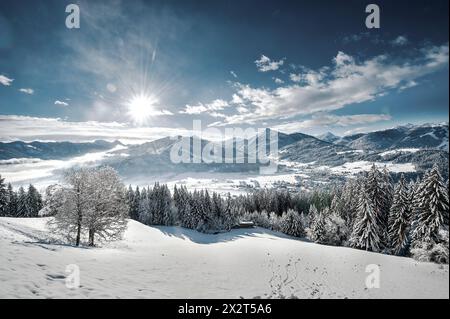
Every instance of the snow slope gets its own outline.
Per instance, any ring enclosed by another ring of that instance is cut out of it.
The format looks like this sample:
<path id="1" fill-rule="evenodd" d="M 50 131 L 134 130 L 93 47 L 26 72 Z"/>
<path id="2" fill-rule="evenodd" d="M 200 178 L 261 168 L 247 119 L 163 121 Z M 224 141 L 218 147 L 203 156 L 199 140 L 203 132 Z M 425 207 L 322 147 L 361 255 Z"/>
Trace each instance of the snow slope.
<path id="1" fill-rule="evenodd" d="M 419 263 L 411 259 L 384 255 L 346 248 L 323 246 L 296 239 L 259 228 L 246 230 L 242 229 L 219 235 L 207 235 L 177 227 L 148 227 L 132 220 L 122 241 L 100 248 L 77 248 L 61 244 L 46 231 L 46 219 L 26 219 L 0 218 L 0 298 L 240 298 L 294 296 L 303 298 L 449 298 L 449 267 L 428 263 Z M 365 285 L 366 275 L 365 269 L 368 264 L 380 265 L 380 288 L 367 289 Z M 81 286 L 77 289 L 66 288 L 66 267 L 69 263 L 79 265 Z"/>

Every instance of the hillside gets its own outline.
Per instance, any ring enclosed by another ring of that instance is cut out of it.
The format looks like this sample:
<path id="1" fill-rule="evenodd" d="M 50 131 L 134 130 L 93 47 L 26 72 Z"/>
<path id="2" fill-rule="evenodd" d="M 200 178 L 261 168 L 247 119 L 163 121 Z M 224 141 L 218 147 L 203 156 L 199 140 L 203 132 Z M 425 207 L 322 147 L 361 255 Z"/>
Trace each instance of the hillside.
<path id="1" fill-rule="evenodd" d="M 340 139 L 335 142 L 349 147 L 355 149 L 375 151 L 394 149 L 410 148 L 427 149 L 434 149 L 443 150 L 448 152 L 449 148 L 449 130 L 448 123 L 443 124 L 434 124 L 412 125 L 399 126 L 395 128 L 384 130 L 347 136 Z"/>
<path id="2" fill-rule="evenodd" d="M 98 141 L 84 143 L 66 142 L 44 142 L 34 141 L 29 143 L 21 141 L 17 141 L 8 143 L 0 142 L 0 160 L 19 159 L 26 158 L 49 159 L 64 159 L 85 154 L 91 152 L 110 150 L 121 143 L 117 141 L 115 142 L 109 142 L 101 140 L 96 140 Z"/>
<path id="3" fill-rule="evenodd" d="M 131 220 L 123 240 L 102 248 L 78 248 L 58 244 L 45 230 L 46 219 L 0 218 L 0 298 L 195 298 L 244 298 L 291 296 L 302 298 L 449 298 L 449 267 L 426 263 L 420 263 L 412 259 L 389 256 L 346 248 L 323 246 L 295 239 L 259 228 L 247 230 L 242 229 L 219 235 L 207 235 L 177 227 L 149 227 Z M 79 265 L 81 285 L 79 289 L 71 290 L 65 287 L 66 267 L 69 263 Z M 366 289 L 365 282 L 367 274 L 365 270 L 368 264 L 380 265 L 380 289 Z"/>

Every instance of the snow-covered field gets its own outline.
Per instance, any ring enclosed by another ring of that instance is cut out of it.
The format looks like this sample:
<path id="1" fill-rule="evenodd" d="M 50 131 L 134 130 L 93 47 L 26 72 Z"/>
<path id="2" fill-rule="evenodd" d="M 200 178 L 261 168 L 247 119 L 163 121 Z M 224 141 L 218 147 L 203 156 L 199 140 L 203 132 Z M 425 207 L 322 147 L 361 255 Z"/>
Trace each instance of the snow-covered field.
<path id="1" fill-rule="evenodd" d="M 79 248 L 57 244 L 47 232 L 45 225 L 47 219 L 26 219 L 0 218 L 0 298 L 240 298 L 293 296 L 306 298 L 449 298 L 449 267 L 417 262 L 409 258 L 401 258 L 345 248 L 323 246 L 295 239 L 259 228 L 235 231 L 217 235 L 207 235 L 177 227 L 149 227 L 131 220 L 122 241 L 100 248 Z M 380 265 L 380 288 L 367 289 L 365 282 L 368 275 L 365 271 L 368 264 Z M 66 266 L 76 264 L 80 270 L 80 287 L 76 289 L 66 288 Z"/>
<path id="2" fill-rule="evenodd" d="M 317 168 L 318 170 L 322 170 L 332 174 L 350 176 L 361 172 L 365 172 L 370 171 L 372 165 L 376 165 L 379 169 L 383 169 L 385 166 L 390 172 L 401 173 L 413 172 L 416 170 L 414 165 L 411 163 L 406 163 L 398 164 L 387 162 L 381 162 L 356 161 L 354 162 L 348 162 L 342 165 L 333 167 L 326 166 L 322 166 Z"/>

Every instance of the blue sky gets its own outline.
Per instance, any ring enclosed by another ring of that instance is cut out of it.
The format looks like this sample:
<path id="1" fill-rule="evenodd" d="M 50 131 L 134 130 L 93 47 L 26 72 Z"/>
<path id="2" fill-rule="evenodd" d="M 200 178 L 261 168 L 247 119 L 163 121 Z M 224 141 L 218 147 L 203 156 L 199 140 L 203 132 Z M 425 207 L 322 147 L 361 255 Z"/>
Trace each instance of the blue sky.
<path id="1" fill-rule="evenodd" d="M 448 1 L 376 1 L 381 10 L 381 29 L 367 29 L 364 22 L 366 1 L 119 1 L 74 1 L 81 9 L 81 29 L 67 29 L 65 8 L 69 1 L 5 1 L 0 2 L 0 134 L 1 140 L 24 139 L 81 139 L 94 137 L 147 139 L 192 128 L 192 121 L 199 118 L 206 127 L 271 127 L 288 132 L 300 131 L 313 134 L 329 131 L 340 134 L 379 129 L 407 123 L 437 122 L 448 121 Z"/>

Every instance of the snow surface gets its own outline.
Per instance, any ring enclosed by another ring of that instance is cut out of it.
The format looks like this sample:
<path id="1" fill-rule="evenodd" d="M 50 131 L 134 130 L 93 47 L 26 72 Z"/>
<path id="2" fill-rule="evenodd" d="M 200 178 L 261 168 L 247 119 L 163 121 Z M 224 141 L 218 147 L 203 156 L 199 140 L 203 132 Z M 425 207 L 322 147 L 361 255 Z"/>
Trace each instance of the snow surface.
<path id="1" fill-rule="evenodd" d="M 410 163 L 400 163 L 380 162 L 358 161 L 353 162 L 348 162 L 342 165 L 333 167 L 325 166 L 318 167 L 317 170 L 321 170 L 326 171 L 333 174 L 340 175 L 352 175 L 360 173 L 360 172 L 369 171 L 374 163 L 379 169 L 383 169 L 385 167 L 391 172 L 399 173 L 414 172 L 416 171 L 414 164 Z"/>
<path id="2" fill-rule="evenodd" d="M 390 256 L 347 248 L 318 245 L 259 228 L 234 230 L 230 232 L 217 235 L 207 235 L 177 227 L 149 227 L 131 220 L 123 240 L 100 248 L 78 248 L 60 244 L 48 234 L 45 226 L 47 218 L 35 219 L 0 218 L 0 298 L 231 298 L 278 297 L 282 295 L 304 298 L 449 298 L 449 267 L 417 262 L 412 259 Z M 79 265 L 81 286 L 77 289 L 66 288 L 66 267 L 69 263 Z M 367 275 L 365 271 L 368 264 L 380 265 L 380 288 L 367 289 L 365 283 Z"/>
<path id="3" fill-rule="evenodd" d="M 397 149 L 386 151 L 382 153 L 378 154 L 383 157 L 385 156 L 392 155 L 399 153 L 415 153 L 421 150 L 417 148 L 400 148 L 402 149 Z"/>

